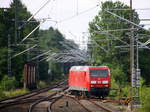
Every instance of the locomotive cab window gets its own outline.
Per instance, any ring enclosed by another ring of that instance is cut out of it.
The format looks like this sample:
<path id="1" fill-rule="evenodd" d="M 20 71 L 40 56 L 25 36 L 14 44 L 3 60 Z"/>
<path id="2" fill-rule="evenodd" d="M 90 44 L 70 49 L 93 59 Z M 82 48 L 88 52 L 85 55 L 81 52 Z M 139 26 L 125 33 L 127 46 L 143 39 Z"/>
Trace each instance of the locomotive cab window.
<path id="1" fill-rule="evenodd" d="M 108 70 L 90 70 L 90 76 L 97 77 L 108 77 Z"/>

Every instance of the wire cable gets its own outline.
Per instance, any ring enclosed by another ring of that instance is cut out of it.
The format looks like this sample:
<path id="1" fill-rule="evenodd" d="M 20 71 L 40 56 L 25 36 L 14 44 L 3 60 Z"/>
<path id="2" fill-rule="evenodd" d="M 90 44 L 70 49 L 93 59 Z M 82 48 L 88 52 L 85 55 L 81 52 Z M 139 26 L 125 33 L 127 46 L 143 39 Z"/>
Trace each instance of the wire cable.
<path id="1" fill-rule="evenodd" d="M 28 19 L 27 21 L 29 21 L 38 13 L 48 4 L 51 0 L 49 0 L 38 10 L 36 10 L 38 11 L 29 18 Z"/>
<path id="2" fill-rule="evenodd" d="M 98 7 L 100 5 L 97 5 L 88 9 L 78 13 L 78 14 L 71 16 L 57 22 L 61 23 L 65 21 L 67 21 L 76 17 L 83 14 L 88 12 Z"/>
<path id="3" fill-rule="evenodd" d="M 27 38 L 39 28 L 41 24 L 45 22 L 44 20 L 42 23 L 41 23 L 36 27 L 24 38 L 22 40 L 20 43 L 24 42 Z"/>
<path id="4" fill-rule="evenodd" d="M 25 23 L 18 28 L 19 30 L 23 28 L 26 24 L 28 24 L 30 20 L 42 10 L 51 0 L 48 0 L 43 6 L 38 9 L 40 10 L 36 10 L 38 11 L 32 15 L 32 16 L 27 19 L 26 23 Z"/>
<path id="5" fill-rule="evenodd" d="M 16 57 L 32 49 L 38 45 L 35 45 L 31 47 L 19 53 L 18 53 L 11 57 L 11 59 Z"/>
<path id="6" fill-rule="evenodd" d="M 150 32 L 150 30 L 148 30 L 137 24 L 122 17 L 112 12 L 106 10 L 106 12 L 122 20 L 134 25 L 135 26 L 144 30 Z"/>

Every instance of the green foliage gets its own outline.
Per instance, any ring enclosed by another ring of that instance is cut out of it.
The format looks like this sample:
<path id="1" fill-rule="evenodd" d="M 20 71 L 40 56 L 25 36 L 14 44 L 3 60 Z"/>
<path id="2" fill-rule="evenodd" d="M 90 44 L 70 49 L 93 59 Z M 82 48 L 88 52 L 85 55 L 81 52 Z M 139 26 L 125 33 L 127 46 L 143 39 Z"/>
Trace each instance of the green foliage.
<path id="1" fill-rule="evenodd" d="M 40 30 L 39 33 L 39 43 L 42 50 L 47 51 L 51 50 L 54 53 L 58 53 L 66 50 L 70 50 L 74 49 L 74 45 L 77 49 L 79 47 L 72 41 L 68 40 L 67 41 L 64 37 L 58 30 L 51 27 L 47 30 Z M 61 78 L 66 66 L 65 67 L 63 63 L 59 63 L 54 60 L 56 59 L 52 60 L 48 62 L 44 61 L 41 63 L 40 64 L 39 70 L 40 74 L 40 80 L 52 80 L 59 79 Z M 71 66 L 68 63 L 67 67 Z M 49 73 L 47 72 L 48 70 L 49 72 Z M 64 42 L 64 46 L 63 44 Z"/>
<path id="2" fill-rule="evenodd" d="M 50 78 L 50 74 L 48 74 L 49 65 L 48 64 L 46 61 L 42 61 L 41 63 L 40 61 L 39 68 L 39 80 L 45 81 L 43 80 L 48 81 Z"/>
<path id="3" fill-rule="evenodd" d="M 59 79 L 63 76 L 61 76 L 63 73 L 63 68 L 62 64 L 59 63 L 49 62 L 49 67 L 51 70 L 50 77 L 51 75 L 51 80 Z"/>
<path id="4" fill-rule="evenodd" d="M 127 77 L 129 76 L 125 75 L 125 73 L 123 71 L 122 67 L 116 64 L 112 66 L 111 67 L 111 75 L 116 82 L 119 86 L 119 88 L 125 87 L 125 86 L 127 83 Z"/>
<path id="5" fill-rule="evenodd" d="M 8 73 L 7 72 L 7 67 L 6 69 L 7 65 L 7 60 L 6 59 L 8 50 L 7 52 L 7 48 L 1 48 L 0 51 L 0 79 L 1 81 L 4 76 L 4 74 Z"/>
<path id="6" fill-rule="evenodd" d="M 27 23 L 25 26 L 25 21 L 30 17 L 32 16 L 30 12 L 27 9 L 22 3 L 20 0 L 13 0 L 11 3 L 9 8 L 5 10 L 4 11 L 1 7 L 0 12 L 0 81 L 6 76 L 3 74 L 7 74 L 8 70 L 7 71 L 8 47 L 8 37 L 10 37 L 10 44 L 13 45 L 10 49 L 11 53 L 11 57 L 20 52 L 21 52 L 35 44 L 37 44 L 36 40 L 40 39 L 39 40 L 40 47 L 42 52 L 46 51 L 51 50 L 55 52 L 66 49 L 61 45 L 61 41 L 65 41 L 65 39 L 61 33 L 56 29 L 53 29 L 52 27 L 47 30 L 40 30 L 39 32 L 38 28 L 28 39 L 23 42 L 23 45 L 15 46 L 13 46 L 21 42 L 23 38 L 29 34 L 39 23 L 34 18 L 30 19 L 35 22 Z M 12 63 L 12 76 L 14 76 L 18 83 L 17 85 L 18 87 L 22 87 L 23 71 L 23 67 L 26 62 L 27 64 L 27 60 L 29 60 L 37 55 L 37 51 L 28 51 L 28 52 L 11 59 Z M 54 69 L 55 71 L 56 70 L 58 75 L 62 72 L 62 66 L 58 64 L 52 63 L 56 66 L 51 69 L 48 62 L 43 62 L 39 65 L 40 70 L 39 71 L 40 76 L 40 80 L 46 80 L 50 79 L 50 74 L 48 74 L 48 69 L 52 71 L 55 73 Z M 17 39 L 15 36 L 15 28 L 17 31 Z M 14 20 L 16 19 L 17 24 L 16 26 Z M 34 38 L 34 41 L 33 39 L 29 40 L 29 38 Z M 57 71 L 55 67 L 59 67 Z M 16 11 L 16 18 L 15 17 L 15 9 Z M 5 89 L 3 86 L 2 84 L 2 88 Z"/>
<path id="7" fill-rule="evenodd" d="M 0 89 L 0 99 L 6 98 L 6 95 L 5 95 L 3 90 Z"/>
<path id="8" fill-rule="evenodd" d="M 26 89 L 18 89 L 16 90 L 4 91 L 0 91 L 0 99 L 7 98 L 15 96 L 24 94 L 30 92 Z"/>
<path id="9" fill-rule="evenodd" d="M 122 89 L 121 92 L 121 97 L 124 97 L 129 98 L 130 96 L 130 92 L 129 94 L 130 89 L 130 85 L 126 85 L 124 88 L 120 88 Z"/>
<path id="10" fill-rule="evenodd" d="M 6 74 L 1 81 L 0 84 L 0 89 L 3 90 L 7 91 L 13 89 L 15 89 L 18 83 L 15 78 L 16 77 L 8 77 Z"/>
<path id="11" fill-rule="evenodd" d="M 111 78 L 111 88 L 115 89 L 118 88 L 119 88 L 119 87 L 114 78 L 112 76 Z M 111 90 L 109 94 L 110 95 L 114 97 L 117 96 L 118 92 L 119 91 L 113 90 Z"/>
<path id="12" fill-rule="evenodd" d="M 124 87 L 120 87 L 120 84 L 118 83 L 117 82 L 114 78 L 115 77 L 111 77 L 111 88 L 114 89 L 122 89 L 120 91 L 118 90 L 112 90 L 110 91 L 110 95 L 112 95 L 112 96 L 117 98 L 122 97 L 129 97 L 129 92 L 130 86 L 128 85 L 125 86 L 124 84 Z M 123 81 L 122 80 L 122 82 L 123 82 Z M 121 86 L 122 86 L 122 85 L 121 84 Z"/>
<path id="13" fill-rule="evenodd" d="M 38 88 L 42 88 L 47 86 L 46 82 L 44 81 L 39 81 L 38 84 Z"/>
<path id="14" fill-rule="evenodd" d="M 139 65 L 141 69 L 141 74 L 144 79 L 145 79 L 145 83 L 144 84 L 150 85 L 150 77 L 149 79 L 150 75 L 150 71 L 149 67 L 150 63 L 150 50 L 144 49 L 140 49 L 139 54 L 139 62 L 140 60 Z"/>
<path id="15" fill-rule="evenodd" d="M 64 41 L 64 37 L 63 36 L 57 29 L 53 29 L 51 26 L 48 30 L 40 30 L 39 35 L 40 40 L 40 44 L 41 48 L 45 49 L 46 50 L 50 50 L 50 49 L 54 51 L 57 51 L 63 49 L 63 48 L 60 42 Z"/>
<path id="16" fill-rule="evenodd" d="M 8 9 L 2 10 L 4 9 L 0 8 L 0 82 L 4 76 L 4 74 L 7 74 L 7 67 L 8 51 L 8 38 L 10 35 L 10 43 L 11 45 L 15 45 L 17 43 L 18 43 L 28 34 L 38 25 L 38 22 L 34 22 L 33 24 L 28 24 L 22 27 L 21 27 L 24 23 L 23 21 L 27 20 L 31 15 L 30 12 L 28 12 L 26 7 L 22 4 L 20 0 L 17 0 L 13 1 Z M 11 58 L 12 64 L 12 75 L 16 77 L 14 78 L 19 82 L 18 86 L 22 86 L 23 71 L 23 67 L 26 61 L 26 55 L 21 55 L 12 59 Z M 27 47 L 27 46 L 17 46 L 13 47 L 11 46 L 11 50 L 10 48 L 11 54 L 12 56 L 26 49 Z M 15 1 L 17 1 L 16 2 L 17 6 L 17 25 L 15 29 L 15 23 L 15 21 L 14 23 L 15 15 Z M 29 36 L 33 38 L 36 36 L 37 36 L 38 32 L 36 31 L 33 35 Z M 17 30 L 17 37 L 15 40 L 15 30 L 16 28 Z M 34 18 L 32 20 L 36 21 Z M 32 54 L 31 52 L 30 54 Z M 33 42 L 32 43 L 33 45 Z M 29 48 L 29 45 L 28 47 Z"/>
<path id="17" fill-rule="evenodd" d="M 52 50 L 53 52 L 57 52 L 63 49 L 63 48 L 60 42 L 64 41 L 64 38 L 62 34 L 56 29 L 53 29 L 52 27 L 47 30 L 40 30 L 39 33 L 39 43 L 42 50 L 47 51 Z M 58 76 L 62 73 L 61 72 L 62 67 L 61 66 L 60 67 L 58 63 L 50 62 L 51 63 L 44 61 L 40 63 L 39 71 L 40 77 L 39 75 L 40 80 L 46 81 L 51 79 L 53 80 L 55 78 L 60 77 Z M 51 72 L 49 73 L 48 74 L 48 69 Z M 55 73 L 55 77 L 54 75 Z"/>
<path id="18" fill-rule="evenodd" d="M 133 14 L 133 22 L 137 24 L 139 24 L 140 21 L 137 12 L 129 10 L 111 10 L 114 9 L 129 9 L 129 6 L 126 5 L 118 1 L 117 2 L 107 1 L 103 3 L 102 2 L 101 9 L 98 14 L 93 20 L 93 21 L 89 23 L 89 25 L 90 39 L 96 43 L 88 46 L 92 59 L 90 60 L 95 63 L 97 64 L 95 65 L 104 65 L 108 64 L 111 69 L 112 73 L 113 76 L 115 80 L 120 86 L 124 86 L 126 81 L 130 81 L 130 75 L 129 71 L 130 65 L 129 67 L 130 61 L 128 49 L 127 52 L 120 52 L 122 51 L 126 50 L 125 51 L 127 50 L 122 48 L 120 49 L 115 47 L 119 46 L 123 46 L 130 43 L 129 37 L 130 31 L 111 31 L 109 30 L 123 29 L 127 29 L 131 27 L 131 25 L 108 13 L 107 12 L 106 10 L 110 10 L 109 11 L 118 15 L 126 19 L 130 20 L 130 16 L 132 12 Z M 139 49 L 139 65 L 141 69 L 141 75 L 146 79 L 145 84 L 149 84 L 150 82 L 150 70 L 148 65 L 150 64 L 150 53 L 148 50 L 144 49 Z M 139 31 L 134 31 L 135 34 L 139 33 L 146 34 L 150 34 L 142 30 L 137 30 Z M 148 36 L 144 36 L 142 40 L 139 40 L 143 42 L 143 43 L 148 40 Z M 111 32 L 106 32 L 107 30 Z"/>
<path id="19" fill-rule="evenodd" d="M 140 94 L 140 98 L 142 105 L 142 109 L 141 107 L 140 112 L 150 112 L 150 87 L 147 87 L 143 86 L 140 91 L 141 92 Z"/>
<path id="20" fill-rule="evenodd" d="M 4 92 L 7 97 L 11 97 L 23 94 L 30 92 L 26 89 L 15 89 L 17 90 L 6 91 Z"/>
<path id="21" fill-rule="evenodd" d="M 128 6 L 118 1 L 118 2 L 107 1 L 107 2 L 102 3 L 101 9 L 102 7 L 102 9 L 94 19 L 89 25 L 90 28 L 89 29 L 91 37 L 89 37 L 97 43 L 98 44 L 93 45 L 93 47 L 88 46 L 92 54 L 93 61 L 100 65 L 105 65 L 108 63 L 110 64 L 108 64 L 111 69 L 112 76 L 117 83 L 118 84 L 121 86 L 124 86 L 126 81 L 127 81 L 129 74 L 128 76 L 129 61 L 128 54 L 124 53 L 120 53 L 118 49 L 117 49 L 114 47 L 120 45 L 125 44 L 118 40 L 122 40 L 128 43 L 129 41 L 130 40 L 124 37 L 126 37 L 125 33 L 127 33 L 127 31 L 109 32 L 111 33 L 107 32 L 97 33 L 97 31 L 110 30 L 112 30 L 126 28 L 124 29 L 129 28 L 129 24 L 124 23 L 126 22 L 121 21 L 116 17 L 115 17 L 104 10 L 120 8 L 126 9 L 129 8 Z M 129 20 L 130 17 L 130 13 L 131 13 L 128 9 L 127 11 L 109 10 L 112 12 L 120 16 L 122 16 Z M 136 12 L 134 12 L 135 18 L 134 20 L 137 24 L 139 21 L 138 16 Z M 114 40 L 115 38 L 115 42 Z"/>
<path id="22" fill-rule="evenodd" d="M 119 88 L 119 85 L 118 85 L 113 77 L 111 77 L 111 88 Z"/>

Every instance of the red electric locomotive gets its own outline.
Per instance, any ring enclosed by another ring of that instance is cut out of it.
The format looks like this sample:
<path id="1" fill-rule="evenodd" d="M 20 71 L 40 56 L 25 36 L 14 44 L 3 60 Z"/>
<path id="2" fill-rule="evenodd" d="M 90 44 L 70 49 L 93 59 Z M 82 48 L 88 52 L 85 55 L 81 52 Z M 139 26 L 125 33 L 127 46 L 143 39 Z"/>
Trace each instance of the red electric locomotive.
<path id="1" fill-rule="evenodd" d="M 84 93 L 86 93 L 86 95 L 92 95 L 100 97 L 103 97 L 108 96 L 109 92 L 110 84 L 110 71 L 108 67 L 106 66 L 75 66 L 71 67 L 71 68 L 69 72 L 69 90 L 72 92 L 81 93 L 79 94 Z"/>

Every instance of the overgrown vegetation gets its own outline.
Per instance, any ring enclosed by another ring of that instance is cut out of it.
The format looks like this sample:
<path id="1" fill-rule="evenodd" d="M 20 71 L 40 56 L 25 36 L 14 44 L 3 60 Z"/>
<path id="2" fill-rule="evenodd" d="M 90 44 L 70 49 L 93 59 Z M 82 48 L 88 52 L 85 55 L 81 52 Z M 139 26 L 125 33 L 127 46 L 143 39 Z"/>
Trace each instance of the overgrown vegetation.
<path id="1" fill-rule="evenodd" d="M 8 91 L 9 90 L 14 90 L 17 86 L 18 84 L 16 83 L 18 83 L 15 78 L 16 77 L 8 77 L 6 74 L 0 82 L 0 90 Z"/>
<path id="2" fill-rule="evenodd" d="M 0 99 L 7 98 L 19 95 L 24 94 L 30 92 L 26 89 L 14 89 L 16 90 L 11 90 L 7 91 L 3 90 L 0 90 Z"/>
<path id="3" fill-rule="evenodd" d="M 23 21 L 28 19 L 31 15 L 31 13 L 27 11 L 27 8 L 19 1 L 21 0 L 15 0 L 17 5 L 18 5 L 16 11 L 17 9 L 17 18 L 18 22 L 16 27 L 17 31 L 15 35 L 15 20 L 14 22 L 15 16 L 15 4 L 13 0 L 11 4 L 10 3 L 10 7 L 5 9 L 1 8 L 0 9 L 0 82 L 2 79 L 4 83 L 6 76 L 7 75 L 11 75 L 14 77 L 9 80 L 15 80 L 15 83 L 13 88 L 16 87 L 20 87 L 22 86 L 23 76 L 23 67 L 26 62 L 27 56 L 28 55 L 21 55 L 11 59 L 12 63 L 11 68 L 11 74 L 8 74 L 8 68 L 7 70 L 8 62 L 7 64 L 8 60 L 7 59 L 11 57 L 8 57 L 8 50 L 10 50 L 11 54 L 11 56 L 13 56 L 18 53 L 21 52 L 31 46 L 25 46 L 26 42 L 27 43 L 26 41 L 24 45 L 15 46 L 16 44 L 20 43 L 23 38 L 33 30 L 38 23 L 34 18 L 31 20 L 36 21 L 32 24 L 28 24 L 23 27 L 24 22 Z M 34 38 L 38 34 L 36 30 L 31 37 Z M 8 39 L 11 47 L 11 48 L 8 49 Z M 16 34 L 16 38 L 15 36 Z"/>
<path id="4" fill-rule="evenodd" d="M 143 86 L 141 89 L 141 93 L 140 96 L 141 94 L 140 98 L 142 106 L 142 108 L 138 110 L 141 110 L 138 112 L 150 112 L 150 101 L 149 103 L 150 99 L 150 93 L 149 95 L 150 91 L 150 87 Z"/>
<path id="5" fill-rule="evenodd" d="M 14 78 L 16 77 L 8 77 L 6 74 L 0 82 L 0 99 L 5 98 L 11 97 L 22 94 L 26 93 L 29 91 L 26 89 L 16 89 L 17 86 L 18 88 L 18 81 Z"/>
<path id="6" fill-rule="evenodd" d="M 140 112 L 150 112 L 150 101 L 149 103 L 150 99 L 150 93 L 149 95 L 150 91 L 150 87 L 148 87 L 144 84 L 145 80 L 143 79 L 141 79 L 141 83 L 140 94 L 140 99 L 142 107 L 139 109 L 137 110 Z"/>

